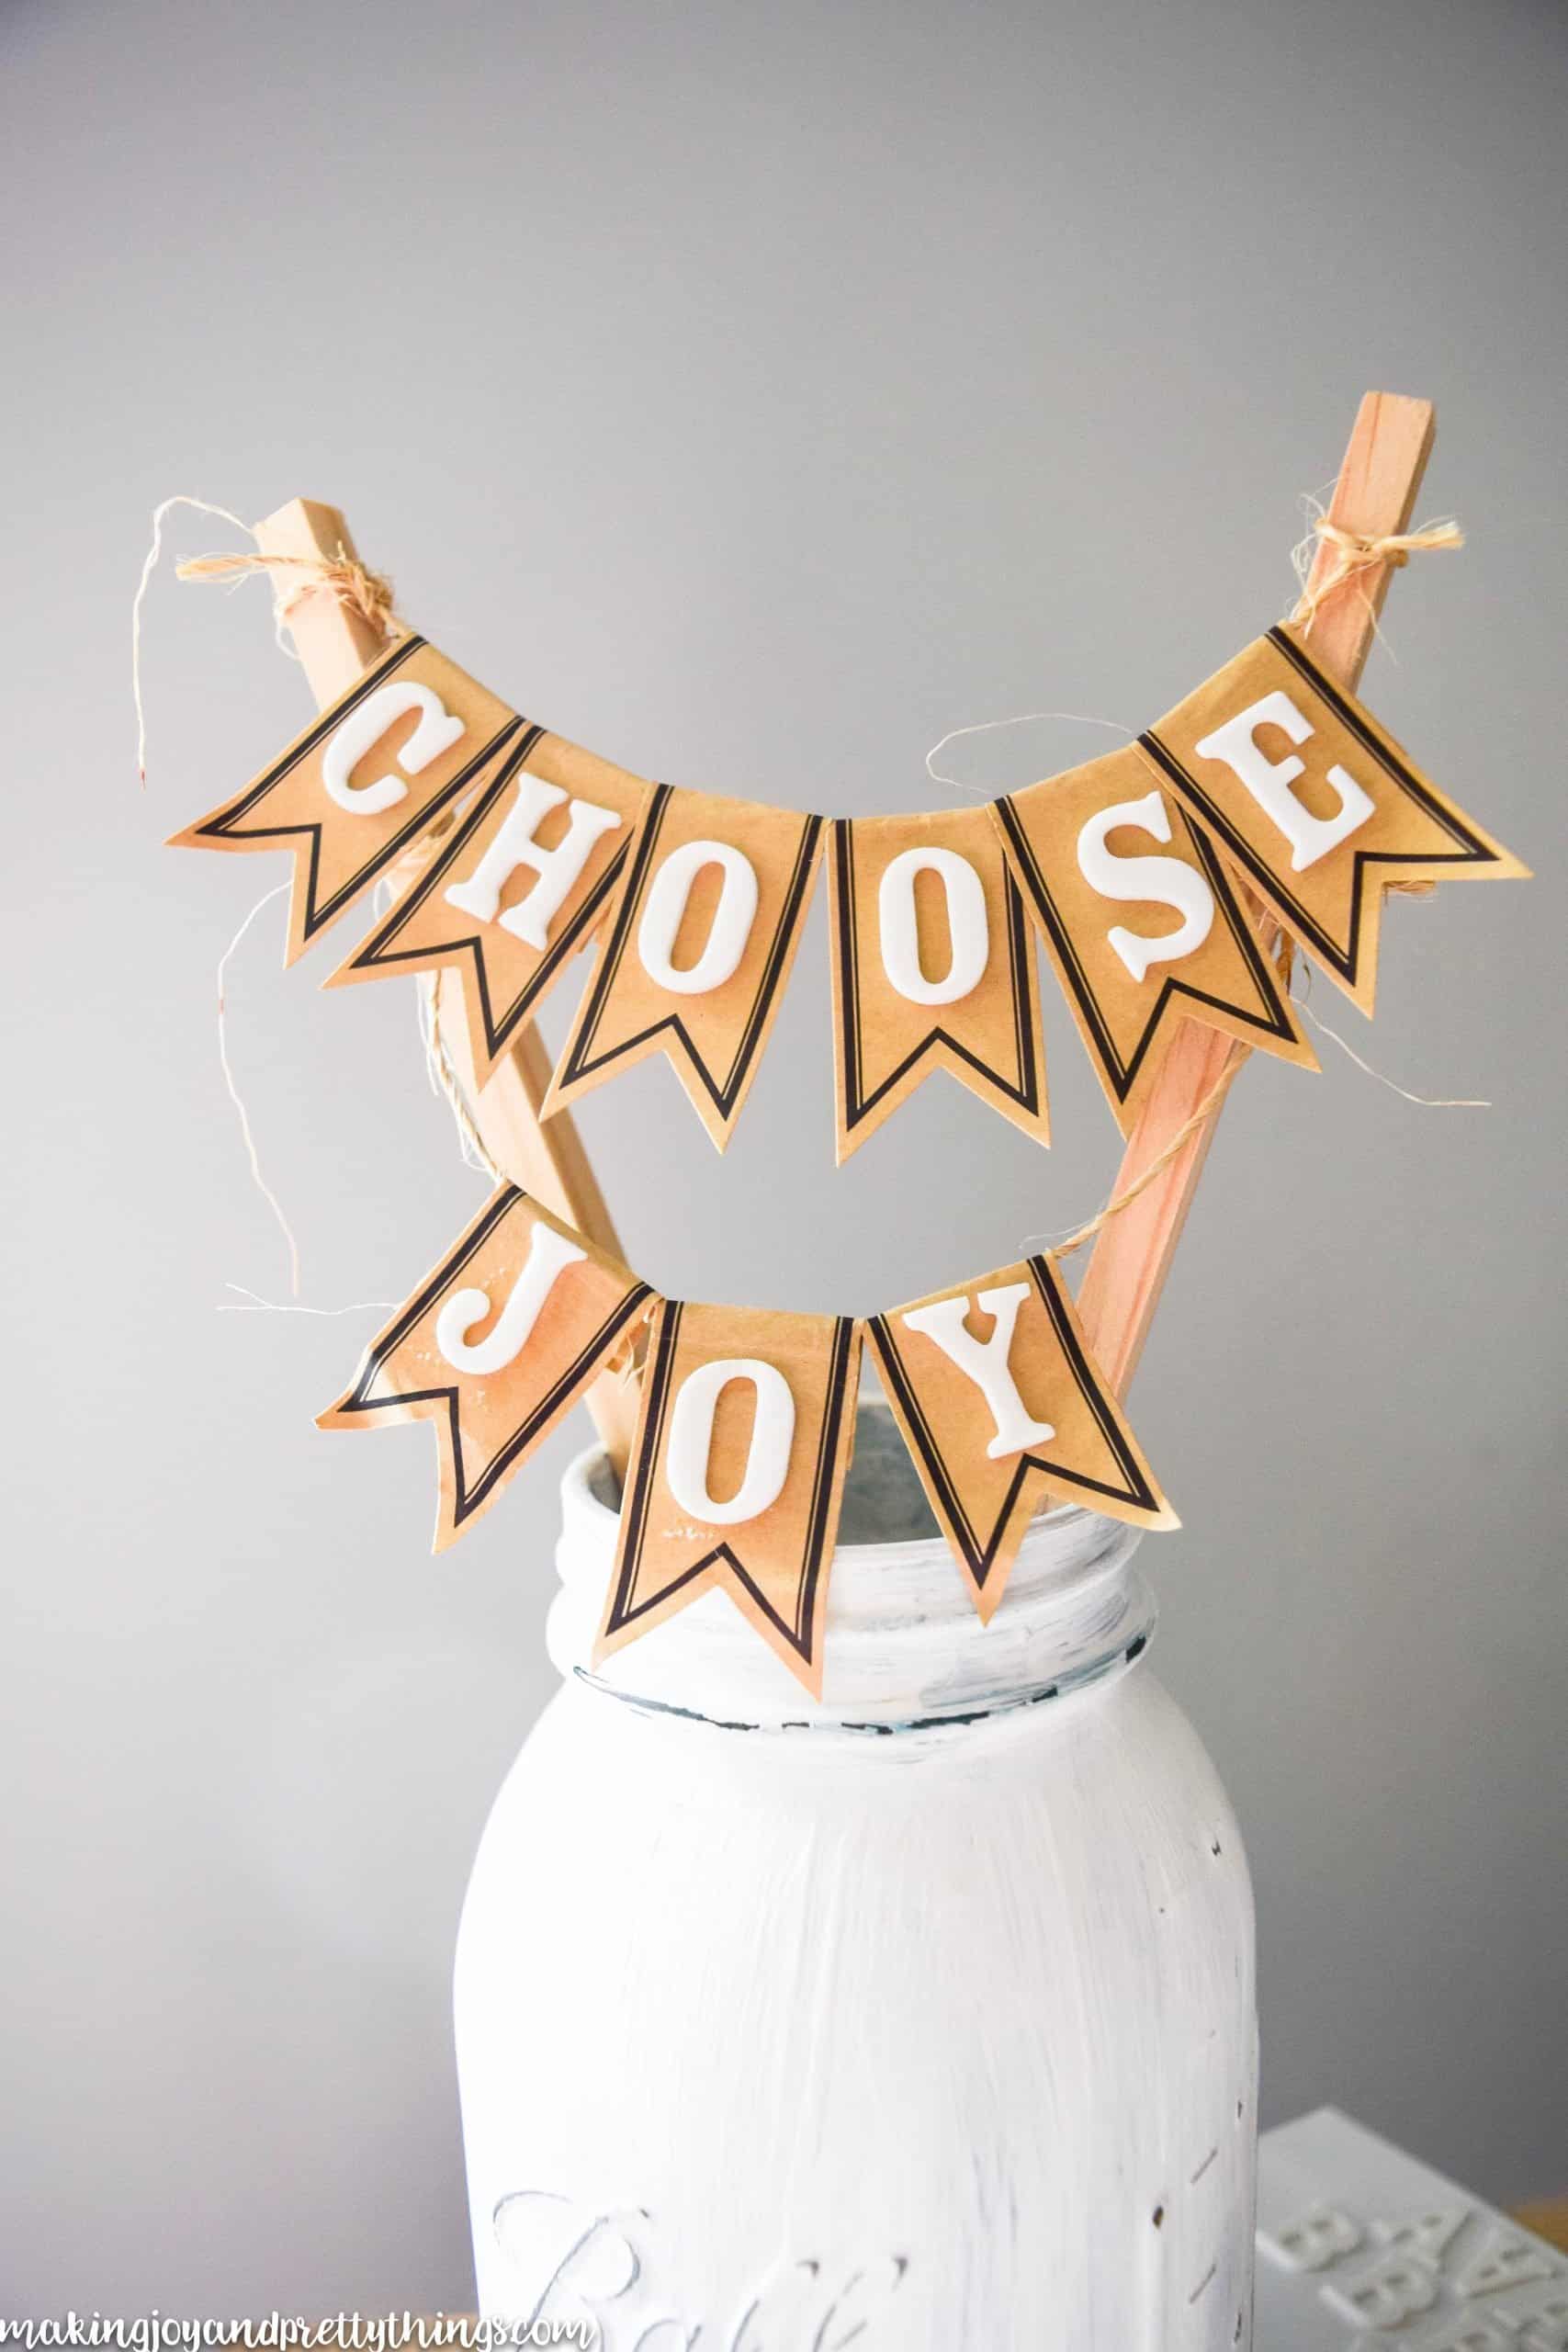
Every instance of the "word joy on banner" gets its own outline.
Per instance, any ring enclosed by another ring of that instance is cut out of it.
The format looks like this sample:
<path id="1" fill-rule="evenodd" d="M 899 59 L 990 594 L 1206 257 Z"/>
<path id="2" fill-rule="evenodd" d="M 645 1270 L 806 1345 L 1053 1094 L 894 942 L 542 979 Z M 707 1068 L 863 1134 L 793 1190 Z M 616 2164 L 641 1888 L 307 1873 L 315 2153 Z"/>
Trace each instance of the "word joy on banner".
<path id="1" fill-rule="evenodd" d="M 1304 1068 L 1316 1062 L 1241 894 L 1255 893 L 1278 925 L 1370 1014 L 1374 1005 L 1382 894 L 1390 885 L 1460 876 L 1523 877 L 1529 870 L 1426 779 L 1372 716 L 1314 665 L 1306 628 L 1275 627 L 1123 750 L 981 807 L 915 816 L 834 820 L 829 834 L 838 1157 L 844 1159 L 935 1069 L 943 1069 L 1043 1144 L 1049 1124 L 1031 926 L 1040 933 L 1116 1119 L 1129 1133 L 1181 1019 L 1195 1019 Z M 550 1087 L 547 1114 L 656 1050 L 669 1057 L 718 1148 L 732 1134 L 783 996 L 829 829 L 821 818 L 644 781 L 520 718 L 416 635 L 405 636 L 243 791 L 174 837 L 176 844 L 234 852 L 292 846 L 289 962 L 445 820 L 453 828 L 329 986 L 407 971 L 457 969 L 480 1080 L 513 1043 L 579 944 L 598 934 L 604 944 Z"/>
<path id="2" fill-rule="evenodd" d="M 1033 1258 L 870 1320 L 669 1301 L 505 1182 L 367 1349 L 354 1383 L 318 1419 L 322 1429 L 358 1430 L 410 1419 L 434 1420 L 440 1443 L 436 1549 L 450 1544 L 484 1510 L 597 1374 L 628 1353 L 630 1336 L 651 1317 L 613 1578 L 594 1658 L 609 1656 L 715 1587 L 725 1591 L 761 1637 L 815 1696 L 820 1696 L 829 1576 L 853 1439 L 862 1340 L 868 1336 L 899 1427 L 983 1619 L 994 1613 L 1028 1520 L 1045 1490 L 1145 1528 L 1178 1524 L 1085 1342 L 1069 1298 L 1048 1261 Z"/>

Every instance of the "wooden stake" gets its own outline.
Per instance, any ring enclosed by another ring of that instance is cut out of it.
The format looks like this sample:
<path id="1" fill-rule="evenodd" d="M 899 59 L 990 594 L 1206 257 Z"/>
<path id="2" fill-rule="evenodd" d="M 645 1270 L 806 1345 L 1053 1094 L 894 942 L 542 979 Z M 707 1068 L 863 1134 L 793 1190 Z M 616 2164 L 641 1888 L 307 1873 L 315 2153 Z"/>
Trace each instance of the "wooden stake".
<path id="1" fill-rule="evenodd" d="M 1078 1307 L 1090 1346 L 1114 1393 L 1123 1395 L 1134 1374 L 1215 1130 L 1220 1103 L 1187 1147 L 1134 1203 L 1100 1230 L 1079 1294 Z M 1430 401 L 1370 391 L 1363 397 L 1327 514 L 1342 529 L 1379 537 L 1407 529 L 1435 435 L 1435 411 Z M 1112 1197 L 1136 1182 L 1194 1114 L 1232 1062 L 1245 1059 L 1249 1049 L 1202 1023 L 1182 1023 L 1124 1152 Z M 1325 597 L 1312 625 L 1311 650 L 1323 669 L 1352 691 L 1358 686 L 1391 577 L 1389 566 L 1362 569 Z M 1321 582 L 1339 560 L 1332 546 L 1320 540 L 1309 584 Z M 1247 901 L 1259 933 L 1272 938 L 1276 926 L 1249 893 Z"/>
<path id="2" fill-rule="evenodd" d="M 551 1077 L 551 1059 L 534 1025 L 528 1025 L 481 1091 L 477 1091 L 457 979 L 450 978 L 435 1000 L 438 1036 L 484 1148 L 503 1174 L 605 1250 L 622 1255 L 612 1218 L 569 1112 L 557 1112 L 546 1125 L 537 1115 Z M 318 705 L 325 707 L 344 693 L 384 645 L 373 625 L 323 586 L 292 603 L 287 622 Z M 292 501 L 254 527 L 261 552 L 355 560 L 357 555 L 343 514 L 333 507 L 303 499 Z M 634 1378 L 605 1374 L 588 1391 L 589 1408 L 617 1476 L 624 1477 L 637 1414 L 637 1385 Z M 418 981 L 429 999 L 434 985 L 431 976 L 421 975 Z"/>

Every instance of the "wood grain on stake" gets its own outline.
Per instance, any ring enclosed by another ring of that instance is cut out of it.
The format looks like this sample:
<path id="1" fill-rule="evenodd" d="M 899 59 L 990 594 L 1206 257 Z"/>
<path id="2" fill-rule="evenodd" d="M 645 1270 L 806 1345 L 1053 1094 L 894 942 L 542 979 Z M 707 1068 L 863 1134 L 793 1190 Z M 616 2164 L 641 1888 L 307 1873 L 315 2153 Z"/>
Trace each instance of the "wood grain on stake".
<path id="1" fill-rule="evenodd" d="M 1134 1375 L 1214 1132 L 1224 1097 L 1183 1150 L 1135 1202 L 1105 1225 L 1096 1241 L 1077 1304 L 1090 1346 L 1114 1393 L 1123 1395 Z M 1435 410 L 1427 401 L 1371 391 L 1364 395 L 1328 510 L 1328 519 L 1342 529 L 1372 537 L 1404 532 L 1410 521 L 1435 434 Z M 1112 1191 L 1112 1198 L 1127 1190 L 1160 1155 L 1232 1065 L 1247 1058 L 1248 1047 L 1201 1023 L 1186 1020 L 1179 1030 L 1128 1143 Z M 1354 692 L 1359 681 L 1391 576 L 1389 564 L 1359 569 L 1325 597 L 1313 622 L 1310 645 L 1314 661 L 1334 679 Z M 1343 560 L 1328 542 L 1320 539 L 1308 584 L 1319 583 Z M 1275 923 L 1248 892 L 1245 902 L 1260 933 L 1272 937 Z"/>
<path id="2" fill-rule="evenodd" d="M 619 1258 L 620 1245 L 606 1204 L 570 1114 L 558 1112 L 545 1126 L 537 1115 L 551 1077 L 551 1058 L 532 1023 L 525 1027 L 482 1090 L 476 1090 L 467 1030 L 456 982 L 441 990 L 436 1013 L 440 1040 L 484 1148 L 502 1173 L 600 1247 Z M 382 649 L 383 641 L 370 622 L 325 586 L 300 596 L 290 607 L 287 622 L 319 707 L 335 702 Z M 292 501 L 255 526 L 256 544 L 263 553 L 355 560 L 356 552 L 342 514 L 332 506 L 303 499 Z M 588 1407 L 618 1476 L 624 1475 L 637 1418 L 637 1383 L 606 1373 L 588 1391 Z M 417 984 L 429 994 L 434 983 L 423 975 Z"/>

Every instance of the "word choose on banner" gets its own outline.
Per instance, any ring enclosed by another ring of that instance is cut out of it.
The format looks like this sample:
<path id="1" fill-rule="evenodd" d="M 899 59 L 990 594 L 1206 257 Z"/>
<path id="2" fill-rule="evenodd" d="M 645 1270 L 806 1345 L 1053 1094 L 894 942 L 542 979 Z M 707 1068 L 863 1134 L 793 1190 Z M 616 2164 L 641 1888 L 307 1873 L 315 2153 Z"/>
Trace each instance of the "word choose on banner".
<path id="1" fill-rule="evenodd" d="M 405 637 L 243 792 L 174 837 L 180 844 L 232 852 L 293 846 L 288 961 L 440 826 L 427 860 L 329 985 L 442 967 L 459 973 L 477 1073 L 491 1071 L 579 945 L 597 934 L 603 947 L 546 1099 L 547 1114 L 654 1051 L 667 1055 L 716 1145 L 724 1148 L 750 1088 L 788 978 L 825 842 L 829 845 L 838 1156 L 852 1153 L 933 1069 L 942 1069 L 1043 1144 L 1050 1134 L 1032 929 L 1039 931 L 1115 1116 L 1129 1132 L 1180 1019 L 1196 1019 L 1303 1068 L 1316 1063 L 1242 893 L 1257 893 L 1270 919 L 1370 1013 L 1374 1001 L 1382 894 L 1390 885 L 1529 871 L 1433 786 L 1365 709 L 1314 666 L 1305 628 L 1273 628 L 1126 749 L 980 807 L 908 816 L 833 820 L 643 780 L 523 719 L 418 637 Z"/>

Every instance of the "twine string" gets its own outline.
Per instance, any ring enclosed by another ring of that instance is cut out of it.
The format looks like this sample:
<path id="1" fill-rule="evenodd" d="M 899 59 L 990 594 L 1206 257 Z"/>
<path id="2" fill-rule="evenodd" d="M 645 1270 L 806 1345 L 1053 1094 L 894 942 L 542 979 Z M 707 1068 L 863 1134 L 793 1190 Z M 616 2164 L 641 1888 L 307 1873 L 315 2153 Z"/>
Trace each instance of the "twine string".
<path id="1" fill-rule="evenodd" d="M 235 1298 L 218 1302 L 217 1312 L 257 1312 L 306 1315 L 329 1319 L 371 1311 L 390 1313 L 401 1303 L 394 1300 L 382 1300 L 352 1302 L 339 1307 L 324 1308 L 302 1305 L 297 1302 L 278 1303 L 265 1298 L 243 1284 L 229 1281 L 223 1287 L 235 1294 Z"/>
<path id="2" fill-rule="evenodd" d="M 419 989 L 419 1012 L 427 1077 L 433 1091 L 445 1098 L 452 1113 L 464 1164 L 498 1184 L 505 1180 L 489 1150 L 467 1102 L 440 1030 L 440 1001 L 445 967 L 437 967 L 428 986 Z"/>
<path id="3" fill-rule="evenodd" d="M 1454 517 L 1438 518 L 1405 533 L 1372 535 L 1349 531 L 1334 522 L 1313 497 L 1303 501 L 1311 526 L 1292 553 L 1300 592 L 1290 619 L 1301 626 L 1303 638 L 1308 638 L 1322 606 L 1349 582 L 1365 606 L 1374 635 L 1382 638 L 1368 575 L 1381 568 L 1404 569 L 1413 553 L 1460 550 L 1465 544 L 1464 534 Z M 1427 879 L 1396 879 L 1386 886 L 1392 892 L 1421 899 L 1432 897 L 1436 885 Z M 1311 576 L 1318 552 L 1325 545 L 1333 549 L 1333 559 L 1314 584 Z"/>
<path id="4" fill-rule="evenodd" d="M 137 724 L 139 781 L 146 788 L 146 725 L 141 677 L 141 624 L 143 605 L 153 572 L 161 558 L 164 519 L 175 506 L 185 506 L 223 521 L 247 536 L 252 536 L 247 526 L 230 511 L 186 494 L 176 494 L 161 502 L 152 514 L 151 541 L 134 597 L 131 621 L 132 685 Z"/>
<path id="5" fill-rule="evenodd" d="M 341 604 L 358 614 L 383 639 L 390 633 L 395 620 L 392 585 L 389 576 L 375 572 L 355 558 L 349 557 L 340 542 L 335 557 L 293 555 L 250 550 L 184 559 L 175 565 L 175 578 L 187 582 L 237 584 L 243 578 L 259 572 L 270 578 L 274 590 L 275 628 L 282 630 L 294 608 L 307 596 L 324 589 L 331 591 Z"/>
<path id="6" fill-rule="evenodd" d="M 1193 1112 L 1139 1177 L 1107 1203 L 1093 1217 L 1055 1242 L 1039 1233 L 1025 1237 L 1025 1246 L 1032 1242 L 1046 1242 L 1046 1256 L 1054 1261 L 1075 1253 L 1131 1205 L 1168 1170 L 1215 1113 L 1247 1057 L 1244 1051 L 1235 1051 L 1217 1079 Z"/>
<path id="7" fill-rule="evenodd" d="M 264 1175 L 250 1119 L 230 1060 L 227 1045 L 225 981 L 228 967 L 258 916 L 267 906 L 289 890 L 291 884 L 284 881 L 264 895 L 249 911 L 233 935 L 217 967 L 217 1033 L 220 1062 L 225 1087 L 237 1115 L 254 1183 L 265 1201 L 283 1235 L 288 1252 L 290 1298 L 298 1302 L 300 1284 L 300 1257 L 297 1238 L 279 1200 Z"/>
<path id="8" fill-rule="evenodd" d="M 1134 732 L 1116 722 L 1088 715 L 1055 710 L 1029 712 L 955 728 L 948 731 L 925 753 L 924 763 L 926 773 L 931 781 L 966 792 L 975 797 L 989 800 L 995 796 L 936 767 L 933 763 L 948 745 L 963 739 L 1031 723 L 1057 720 L 1105 729 L 1131 741 Z"/>
<path id="9" fill-rule="evenodd" d="M 1191 1114 L 1138 1178 L 1109 1201 L 1095 1216 L 1055 1243 L 1043 1235 L 1028 1235 L 1025 1242 L 1047 1242 L 1046 1255 L 1054 1261 L 1072 1254 L 1134 1203 L 1181 1154 L 1198 1131 L 1213 1116 L 1247 1055 L 1237 1050 Z M 1432 1098 L 1407 1088 L 1365 1059 L 1348 1042 L 1314 1012 L 1303 993 L 1292 999 L 1316 1028 L 1338 1046 L 1359 1070 L 1414 1106 L 1439 1110 L 1492 1108 L 1490 1100 L 1481 1098 Z M 1291 941 L 1282 940 L 1281 977 L 1288 978 Z M 1310 983 L 1310 967 L 1303 967 Z"/>
<path id="10" fill-rule="evenodd" d="M 1488 1098 L 1432 1098 L 1408 1089 L 1364 1058 L 1347 1040 L 1314 1012 L 1303 992 L 1292 1000 L 1318 1031 L 1336 1044 L 1359 1069 L 1414 1106 L 1443 1110 L 1455 1109 L 1489 1109 L 1494 1106 Z"/>
<path id="11" fill-rule="evenodd" d="M 1462 530 L 1454 517 L 1437 518 L 1404 533 L 1379 535 L 1353 532 L 1334 522 L 1313 497 L 1303 502 L 1310 528 L 1292 553 L 1300 593 L 1290 617 L 1308 636 L 1322 606 L 1348 582 L 1353 582 L 1376 630 L 1378 618 L 1364 574 L 1381 568 L 1403 569 L 1414 553 L 1460 550 L 1466 544 Z M 1325 545 L 1333 550 L 1333 557 L 1315 583 L 1310 577 L 1321 548 Z"/>
<path id="12" fill-rule="evenodd" d="M 183 492 L 162 501 L 152 514 L 151 540 L 132 604 L 132 686 L 137 725 L 139 780 L 145 789 L 147 732 L 141 673 L 142 612 L 148 589 L 162 555 L 164 521 L 174 508 L 186 507 L 224 522 L 254 543 L 249 549 L 182 560 L 175 564 L 175 578 L 187 582 L 237 585 L 253 573 L 268 577 L 274 590 L 274 634 L 279 647 L 291 660 L 299 658 L 286 634 L 289 615 L 305 596 L 325 590 L 363 618 L 383 639 L 402 625 L 395 612 L 391 581 L 349 556 L 340 542 L 335 557 L 271 554 L 255 546 L 255 531 L 232 512 Z"/>

